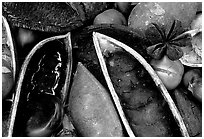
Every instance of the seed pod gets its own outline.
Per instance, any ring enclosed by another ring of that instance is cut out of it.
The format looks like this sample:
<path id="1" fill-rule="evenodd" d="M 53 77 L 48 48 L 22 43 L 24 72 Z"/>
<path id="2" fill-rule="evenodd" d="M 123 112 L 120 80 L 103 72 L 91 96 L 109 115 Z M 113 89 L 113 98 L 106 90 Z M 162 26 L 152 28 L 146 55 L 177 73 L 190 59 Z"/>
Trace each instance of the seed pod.
<path id="1" fill-rule="evenodd" d="M 184 53 L 184 55 L 179 59 L 182 63 L 184 65 L 191 67 L 202 67 L 202 29 L 193 29 L 195 30 L 190 30 L 182 34 L 187 34 L 191 36 L 192 40 L 191 38 L 191 43 L 192 45 L 190 46 L 188 46 L 185 48 L 186 47 L 182 48 L 182 49 Z"/>
<path id="2" fill-rule="evenodd" d="M 16 57 L 16 49 L 14 45 L 14 41 L 13 41 L 9 25 L 5 17 L 3 15 L 2 19 L 3 23 L 2 21 L 2 74 L 5 75 L 9 74 L 11 77 L 11 82 L 8 82 L 7 85 L 10 84 L 10 86 L 6 87 L 6 83 L 4 86 L 4 81 L 3 83 L 2 90 L 3 100 L 6 97 L 12 88 L 13 85 L 15 81 L 16 75 L 16 69 L 17 64 Z M 3 78 L 3 81 L 5 80 L 8 78 Z"/>
<path id="3" fill-rule="evenodd" d="M 148 61 L 150 61 L 150 57 L 146 52 L 146 46 L 147 46 L 145 38 L 141 37 L 141 36 L 140 32 L 136 31 L 124 26 L 120 25 L 115 25 L 106 24 L 102 25 L 95 25 L 89 26 L 81 30 L 74 32 L 72 32 L 72 42 L 74 53 L 74 59 L 76 59 L 84 65 L 102 84 L 102 85 L 107 86 L 104 77 L 101 75 L 103 74 L 95 51 L 93 42 L 92 37 L 92 32 L 96 31 L 98 32 L 114 38 L 130 46 L 139 53 Z"/>
<path id="4" fill-rule="evenodd" d="M 8 136 L 55 136 L 62 125 L 63 114 L 64 114 L 63 108 L 66 103 L 67 93 L 69 86 L 71 76 L 72 66 L 72 49 L 70 39 L 70 33 L 66 33 L 68 34 L 48 38 L 38 43 L 30 52 L 27 56 L 21 68 L 21 71 L 17 82 L 16 89 L 16 94 L 12 108 L 11 119 Z"/>
<path id="5" fill-rule="evenodd" d="M 93 3 L 73 2 L 66 3 L 64 2 L 36 2 L 32 3 L 26 2 L 17 2 L 19 3 L 11 2 L 5 2 L 3 3 L 2 4 L 2 12 L 3 14 L 13 26 L 19 27 L 32 30 L 37 30 L 46 32 L 65 33 L 72 30 L 82 26 L 92 19 L 98 14 L 103 11 L 108 7 L 107 3 L 96 3 L 98 2 Z"/>
<path id="6" fill-rule="evenodd" d="M 119 72 L 117 71 L 120 67 L 117 62 L 110 62 L 109 65 L 113 67 L 117 67 L 115 71 L 117 75 L 113 75 L 114 71 L 111 73 L 110 68 L 107 69 L 107 58 L 119 52 L 124 51 L 132 56 L 146 69 L 153 81 L 167 103 L 178 125 L 183 136 L 189 136 L 185 125 L 180 114 L 171 97 L 161 81 L 155 72 L 152 68 L 146 61 L 143 57 L 131 48 L 124 44 L 112 38 L 102 34 L 98 33 L 93 33 L 94 44 L 99 60 L 103 73 L 107 83 L 115 104 L 125 127 L 130 136 L 132 136 L 132 130 L 136 136 L 168 136 L 171 134 L 169 130 L 170 125 L 166 122 L 168 118 L 161 111 L 162 107 L 158 107 L 161 100 L 157 98 L 157 96 L 149 94 L 154 92 L 146 90 L 136 92 L 131 94 L 132 90 L 124 91 L 122 95 L 117 91 L 121 89 L 116 86 L 122 86 L 117 84 L 115 80 L 114 82 L 114 77 L 118 75 L 120 72 L 130 72 L 135 69 L 130 67 L 130 65 L 127 65 L 129 62 L 121 68 Z M 130 81 L 130 88 L 143 88 L 137 82 Z M 139 111 L 144 111 L 143 117 L 141 113 L 141 119 L 145 122 L 142 124 L 136 123 L 141 121 L 140 117 L 138 120 Z M 131 129 L 130 129 L 126 119 L 122 113 L 124 108 L 125 114 L 128 118 Z M 148 82 L 144 83 L 143 87 L 148 88 L 149 85 L 152 86 L 151 80 L 148 86 Z M 150 113 L 151 118 L 143 118 Z M 137 97 L 141 97 L 142 94 L 144 99 L 137 99 Z M 144 98 L 147 97 L 143 94 L 146 94 L 150 97 L 147 99 Z M 164 117 L 160 119 L 158 116 Z M 154 113 L 154 110 L 159 111 Z M 140 65 L 136 63 L 137 67 Z M 149 80 L 146 77 L 145 80 Z M 123 107 L 123 109 L 121 108 L 121 104 Z M 147 108 L 149 110 L 143 110 Z M 144 132 L 147 130 L 146 134 Z M 117 60 L 120 58 L 116 58 Z M 140 94 L 138 93 L 143 92 Z M 120 97 L 120 102 L 119 100 Z"/>
<path id="7" fill-rule="evenodd" d="M 2 95 L 2 111 L 2 136 L 7 136 L 8 134 L 8 129 L 10 121 L 10 117 L 11 105 L 13 104 L 13 100 L 14 96 L 13 90 L 15 83 L 16 79 L 18 62 L 17 61 L 17 55 L 16 46 L 14 41 L 12 37 L 10 27 L 5 17 L 3 15 L 2 18 Z"/>
<path id="8" fill-rule="evenodd" d="M 83 63 L 83 64 L 98 80 L 104 87 L 108 87 L 103 76 L 98 60 L 94 47 L 92 37 L 92 33 L 93 31 L 97 31 L 101 32 L 125 42 L 125 43 L 132 44 L 132 46 L 140 52 L 144 57 L 148 59 L 149 58 L 147 54 L 145 52 L 145 44 L 143 38 L 138 35 L 139 33 L 132 30 L 126 27 L 119 25 L 111 25 L 108 24 L 104 25 L 96 25 L 87 27 L 77 32 L 73 32 L 72 37 L 73 47 L 75 54 L 76 57 L 74 58 Z M 142 46 L 140 48 L 136 47 L 138 46 Z M 124 41 L 124 35 L 126 39 Z M 127 132 L 125 135 L 127 136 Z"/>

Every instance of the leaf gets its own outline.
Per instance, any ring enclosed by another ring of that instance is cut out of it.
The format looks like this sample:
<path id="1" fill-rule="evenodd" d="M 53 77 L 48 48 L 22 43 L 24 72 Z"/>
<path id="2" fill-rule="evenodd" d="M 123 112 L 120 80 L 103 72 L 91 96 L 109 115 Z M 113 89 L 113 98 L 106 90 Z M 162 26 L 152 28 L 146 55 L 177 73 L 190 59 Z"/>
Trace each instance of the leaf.
<path id="1" fill-rule="evenodd" d="M 160 24 L 156 23 L 158 24 L 154 23 L 152 23 L 153 25 L 157 30 L 160 34 L 162 38 L 163 42 L 164 41 L 166 40 L 166 35 L 165 30 L 166 30 L 164 26 Z"/>
<path id="2" fill-rule="evenodd" d="M 171 45 L 170 47 L 167 47 L 167 53 L 166 53 L 169 59 L 175 61 L 173 60 L 177 60 L 183 56 L 183 52 L 181 48 L 175 45 Z"/>
<path id="3" fill-rule="evenodd" d="M 168 40 L 172 40 L 172 39 L 181 34 L 185 31 L 184 30 L 182 26 L 181 21 L 177 20 L 174 20 L 173 25 L 172 23 L 172 28 L 170 29 L 173 29 L 169 31 L 168 36 Z"/>
<path id="4" fill-rule="evenodd" d="M 147 53 L 155 59 L 161 59 L 161 56 L 162 58 L 165 53 L 166 47 L 162 45 L 164 44 L 160 43 L 159 44 L 153 45 L 147 48 Z"/>
<path id="5" fill-rule="evenodd" d="M 155 25 L 154 27 L 151 23 L 148 28 L 147 26 L 147 30 L 145 32 L 145 37 L 153 44 L 159 43 L 163 41 L 163 39 L 161 35 L 155 27 Z"/>

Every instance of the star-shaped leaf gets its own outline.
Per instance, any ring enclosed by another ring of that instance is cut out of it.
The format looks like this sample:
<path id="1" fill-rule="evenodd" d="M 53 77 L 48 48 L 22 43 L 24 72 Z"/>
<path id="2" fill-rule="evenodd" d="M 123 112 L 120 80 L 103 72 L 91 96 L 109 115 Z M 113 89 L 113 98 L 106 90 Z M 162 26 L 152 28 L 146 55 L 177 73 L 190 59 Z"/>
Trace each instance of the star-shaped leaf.
<path id="1" fill-rule="evenodd" d="M 185 30 L 184 30 L 180 21 L 176 20 L 174 20 L 170 28 L 164 25 L 158 24 L 160 23 L 152 23 L 148 28 L 145 33 L 146 38 L 153 44 L 147 48 L 147 53 L 155 59 L 159 59 L 166 55 L 172 60 L 176 60 L 182 57 L 183 55 L 182 49 L 179 47 L 183 47 L 191 45 L 191 35 L 187 33 L 184 33 Z"/>

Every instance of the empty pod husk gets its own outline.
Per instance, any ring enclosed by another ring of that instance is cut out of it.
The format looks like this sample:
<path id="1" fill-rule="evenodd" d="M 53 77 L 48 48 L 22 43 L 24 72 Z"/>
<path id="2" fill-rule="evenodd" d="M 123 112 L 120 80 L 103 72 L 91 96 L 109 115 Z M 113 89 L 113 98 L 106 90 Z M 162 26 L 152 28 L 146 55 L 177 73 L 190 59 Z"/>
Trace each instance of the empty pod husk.
<path id="1" fill-rule="evenodd" d="M 70 82 L 71 75 L 72 69 L 72 49 L 70 39 L 70 33 L 66 33 L 68 34 L 48 38 L 38 43 L 30 52 L 25 59 L 23 64 L 21 68 L 15 91 L 16 93 L 13 108 L 12 106 L 11 121 L 9 127 L 9 132 L 8 136 L 54 136 L 61 130 L 64 113 L 64 106 L 67 100 L 67 94 Z"/>
<path id="2" fill-rule="evenodd" d="M 3 119 L 2 126 L 2 130 L 3 136 L 7 136 L 8 134 L 8 128 L 10 121 L 10 116 L 11 106 L 13 105 L 14 93 L 13 89 L 15 85 L 17 72 L 17 66 L 18 66 L 16 46 L 11 33 L 10 27 L 8 23 L 6 18 L 3 15 L 2 17 L 2 102 L 3 107 L 2 112 L 2 121 Z"/>

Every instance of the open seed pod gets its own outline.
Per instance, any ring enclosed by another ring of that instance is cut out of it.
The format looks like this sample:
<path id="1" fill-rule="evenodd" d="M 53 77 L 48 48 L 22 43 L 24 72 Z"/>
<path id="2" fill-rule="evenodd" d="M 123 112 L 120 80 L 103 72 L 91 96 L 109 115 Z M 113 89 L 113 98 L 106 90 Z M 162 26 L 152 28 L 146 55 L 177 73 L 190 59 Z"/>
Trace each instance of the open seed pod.
<path id="1" fill-rule="evenodd" d="M 190 27 L 191 29 L 192 30 L 188 31 L 192 38 L 191 41 L 191 46 L 185 48 L 185 46 L 183 49 L 184 53 L 183 58 L 182 56 L 180 60 L 184 65 L 192 67 L 202 67 L 202 13 L 198 13 L 194 18 L 193 22 L 192 20 Z"/>
<path id="2" fill-rule="evenodd" d="M 98 14 L 106 9 L 107 9 L 108 5 L 107 3 L 99 2 L 94 2 L 90 3 L 84 2 L 46 2 L 37 2 L 33 3 L 27 2 L 6 2 L 2 3 L 2 12 L 3 14 L 13 26 L 34 30 L 42 31 L 46 32 L 65 33 L 72 30 L 82 26 L 88 22 L 92 19 Z"/>
<path id="3" fill-rule="evenodd" d="M 185 34 L 183 35 L 188 34 L 191 36 L 191 44 L 192 44 L 191 46 L 187 46 L 183 48 L 182 47 L 183 52 L 183 56 L 179 59 L 182 63 L 184 65 L 191 67 L 202 67 L 202 29 L 193 29 L 195 30 L 190 30 L 184 33 Z"/>
<path id="4" fill-rule="evenodd" d="M 17 58 L 16 46 L 14 42 L 12 37 L 10 28 L 8 23 L 5 17 L 3 15 L 2 17 L 2 98 L 3 102 L 2 103 L 3 107 L 2 112 L 2 126 L 3 136 L 7 136 L 8 132 L 8 127 L 10 120 L 9 120 L 11 108 L 12 103 L 13 105 L 13 101 L 14 95 L 13 90 L 15 83 L 16 79 L 17 67 L 17 62 L 16 58 Z"/>
<path id="5" fill-rule="evenodd" d="M 183 120 L 175 104 L 164 85 L 157 75 L 153 69 L 141 55 L 134 50 L 128 46 L 112 38 L 102 34 L 94 32 L 93 35 L 93 39 L 95 48 L 99 61 L 104 76 L 110 92 L 120 116 L 122 121 L 129 136 L 179 136 L 174 134 L 176 128 L 179 128 L 182 136 L 188 137 L 189 135 Z M 177 124 L 171 124 L 175 122 Z"/>
<path id="6" fill-rule="evenodd" d="M 146 43 L 145 38 L 141 37 L 139 32 L 131 29 L 125 26 L 120 25 L 108 24 L 104 24 L 100 25 L 95 25 L 89 26 L 85 28 L 82 30 L 77 30 L 73 32 L 72 33 L 72 37 L 71 35 L 72 41 L 73 51 L 74 61 L 76 60 L 74 66 L 77 62 L 78 61 L 82 63 L 103 85 L 104 86 L 106 86 L 105 80 L 103 76 L 101 75 L 103 75 L 95 50 L 92 37 L 92 32 L 98 32 L 114 38 L 130 46 L 144 57 L 147 61 L 151 61 L 151 57 L 146 53 L 146 47 L 148 46 Z"/>
<path id="7" fill-rule="evenodd" d="M 54 136 L 61 130 L 64 113 L 64 109 L 63 108 L 66 102 L 67 97 L 67 93 L 69 86 L 71 76 L 72 68 L 72 49 L 70 39 L 70 33 L 66 33 L 68 34 L 48 38 L 38 43 L 30 52 L 27 56 L 21 68 L 20 74 L 17 82 L 16 89 L 16 93 L 12 110 L 8 136 Z"/>
<path id="8" fill-rule="evenodd" d="M 17 57 L 16 54 L 16 48 L 14 46 L 14 41 L 13 41 L 9 25 L 5 17 L 2 16 L 2 72 L 6 74 L 9 73 L 11 73 L 12 78 L 13 82 L 15 82 L 17 65 L 16 62 L 17 64 L 16 57 Z M 9 90 L 7 91 L 5 90 L 5 94 L 7 94 L 6 92 L 10 91 Z M 10 87 L 6 87 L 7 89 Z M 2 94 L 4 95 L 4 93 Z M 4 96 L 2 97 L 4 98 Z M 4 92 L 4 89 L 3 90 Z"/>

